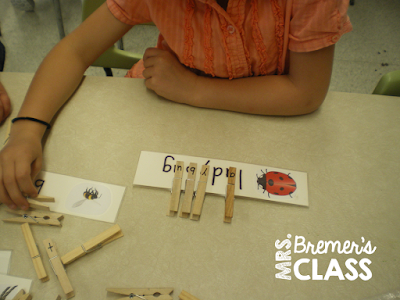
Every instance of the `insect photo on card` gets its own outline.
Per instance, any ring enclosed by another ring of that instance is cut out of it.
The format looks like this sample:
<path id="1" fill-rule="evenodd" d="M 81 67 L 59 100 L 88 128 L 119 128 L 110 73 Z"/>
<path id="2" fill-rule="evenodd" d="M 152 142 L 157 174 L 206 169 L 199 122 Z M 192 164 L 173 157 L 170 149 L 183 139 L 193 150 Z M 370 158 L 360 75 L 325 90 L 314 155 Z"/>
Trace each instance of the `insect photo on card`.
<path id="1" fill-rule="evenodd" d="M 73 208 L 81 206 L 85 201 L 90 200 L 97 204 L 101 206 L 101 204 L 95 201 L 97 199 L 101 197 L 101 194 L 99 197 L 99 192 L 94 188 L 86 188 L 86 189 L 83 193 L 84 199 L 78 201 L 72 205 Z"/>
<path id="2" fill-rule="evenodd" d="M 258 176 L 256 173 L 257 179 L 257 188 L 262 187 L 264 194 L 266 190 L 269 198 L 270 194 L 281 196 L 285 196 L 289 195 L 292 199 L 292 195 L 295 191 L 297 187 L 295 180 L 289 174 L 285 174 L 280 172 L 271 171 L 269 172 L 265 171 L 265 174 L 261 169 L 262 175 Z"/>

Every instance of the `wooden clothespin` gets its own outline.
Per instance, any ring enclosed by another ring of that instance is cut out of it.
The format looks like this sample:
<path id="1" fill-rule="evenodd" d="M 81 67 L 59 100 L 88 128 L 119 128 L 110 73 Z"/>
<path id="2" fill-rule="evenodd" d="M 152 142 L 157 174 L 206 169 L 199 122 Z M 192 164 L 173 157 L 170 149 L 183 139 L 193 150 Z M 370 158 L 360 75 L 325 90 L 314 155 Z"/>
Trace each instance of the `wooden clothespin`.
<path id="1" fill-rule="evenodd" d="M 172 183 L 171 194 L 167 216 L 169 216 L 173 217 L 178 210 L 181 192 L 182 177 L 183 175 L 184 163 L 181 161 L 177 161 L 175 168 L 174 178 Z"/>
<path id="2" fill-rule="evenodd" d="M 191 215 L 191 220 L 199 220 L 201 213 L 204 200 L 207 183 L 209 167 L 208 165 L 203 165 L 200 173 L 200 177 L 197 188 L 195 198 Z"/>
<path id="3" fill-rule="evenodd" d="M 46 196 L 42 195 L 38 195 L 37 197 L 28 197 L 29 199 L 34 200 L 40 202 L 55 202 L 55 198 L 53 197 Z"/>
<path id="4" fill-rule="evenodd" d="M 32 298 L 32 297 L 28 292 L 27 295 L 23 289 L 22 289 L 14 296 L 13 300 L 31 300 Z"/>
<path id="5" fill-rule="evenodd" d="M 50 210 L 49 206 L 42 204 L 42 202 L 55 202 L 55 201 L 54 197 L 50 197 L 41 195 L 36 196 L 38 197 L 27 197 L 27 200 L 30 206 L 30 208 L 43 210 L 50 211 Z"/>
<path id="6" fill-rule="evenodd" d="M 104 245 L 109 243 L 123 236 L 120 226 L 117 224 L 80 246 L 61 257 L 62 262 L 66 265 L 87 254 L 100 248 Z"/>
<path id="7" fill-rule="evenodd" d="M 49 239 L 44 240 L 43 243 L 46 249 L 47 253 L 49 257 L 49 261 L 60 283 L 63 290 L 66 295 L 67 299 L 72 298 L 75 294 L 66 272 L 59 256 L 58 256 L 56 244 L 49 238 Z"/>
<path id="8" fill-rule="evenodd" d="M 39 253 L 37 245 L 32 234 L 32 232 L 28 223 L 26 223 L 21 225 L 21 227 L 28 249 L 33 262 L 34 267 L 36 271 L 38 278 L 43 282 L 45 282 L 49 280 L 49 279 L 43 265 L 43 263 Z"/>
<path id="9" fill-rule="evenodd" d="M 235 190 L 236 169 L 235 167 L 231 167 L 229 168 L 228 179 L 227 190 L 226 194 L 225 209 L 224 222 L 229 223 L 231 223 L 232 217 L 233 219 L 233 214 Z"/>
<path id="10" fill-rule="evenodd" d="M 173 288 L 107 288 L 106 290 L 109 292 L 124 295 L 129 297 L 120 298 L 119 300 L 128 299 L 132 299 L 136 297 L 139 299 L 152 300 L 170 300 L 174 299 L 169 295 L 173 292 Z"/>
<path id="11" fill-rule="evenodd" d="M 179 299 L 182 300 L 199 300 L 198 298 L 194 296 L 183 290 L 182 291 L 180 295 L 179 294 Z"/>
<path id="12" fill-rule="evenodd" d="M 190 163 L 188 171 L 188 176 L 186 180 L 185 187 L 185 191 L 184 198 L 179 216 L 184 218 L 188 218 L 189 217 L 191 212 L 192 204 L 194 193 L 196 174 L 197 168 L 197 164 L 195 163 Z"/>
<path id="13" fill-rule="evenodd" d="M 38 201 L 30 199 L 31 198 L 27 198 L 28 204 L 29 202 L 29 207 L 32 209 L 37 209 L 45 211 L 50 211 L 50 210 L 49 206 L 45 205 Z"/>
<path id="14" fill-rule="evenodd" d="M 15 214 L 20 215 L 20 217 L 11 218 L 7 219 L 3 219 L 3 222 L 20 223 L 28 223 L 34 225 L 39 225 L 56 226 L 61 227 L 61 220 L 63 219 L 63 215 L 58 213 L 49 212 L 33 210 L 29 211 L 17 210 L 5 209 L 7 212 Z"/>

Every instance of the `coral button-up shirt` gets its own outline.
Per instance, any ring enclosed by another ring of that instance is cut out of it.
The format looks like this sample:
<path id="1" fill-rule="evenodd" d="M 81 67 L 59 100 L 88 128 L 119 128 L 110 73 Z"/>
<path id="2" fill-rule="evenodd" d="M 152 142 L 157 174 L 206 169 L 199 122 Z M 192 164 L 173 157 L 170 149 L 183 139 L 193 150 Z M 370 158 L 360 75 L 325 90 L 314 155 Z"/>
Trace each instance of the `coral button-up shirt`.
<path id="1" fill-rule="evenodd" d="M 149 22 L 154 22 L 160 32 L 157 47 L 174 53 L 182 64 L 203 74 L 229 79 L 261 75 L 280 74 L 284 73 L 286 51 L 307 52 L 317 50 L 335 44 L 344 33 L 351 31 L 352 27 L 347 14 L 348 0 L 230 0 L 226 11 L 218 5 L 215 0 L 107 0 L 108 7 L 113 15 L 119 20 L 127 24 L 134 25 Z M 144 66 L 140 61 L 128 72 L 127 77 L 140 77 Z"/>

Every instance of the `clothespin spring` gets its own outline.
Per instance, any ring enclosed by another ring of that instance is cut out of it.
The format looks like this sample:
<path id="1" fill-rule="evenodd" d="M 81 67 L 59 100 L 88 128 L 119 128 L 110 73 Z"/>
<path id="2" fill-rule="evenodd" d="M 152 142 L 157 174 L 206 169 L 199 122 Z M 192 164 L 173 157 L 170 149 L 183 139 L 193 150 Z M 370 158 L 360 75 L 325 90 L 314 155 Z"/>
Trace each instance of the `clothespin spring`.
<path id="1" fill-rule="evenodd" d="M 54 259 L 58 257 L 58 255 L 55 256 L 49 259 L 50 264 L 52 269 L 53 269 L 53 271 L 57 277 L 58 277 L 58 276 L 53 266 L 52 261 Z M 64 269 L 65 271 L 65 268 Z"/>
<path id="2" fill-rule="evenodd" d="M 175 176 L 172 180 L 172 182 L 170 192 L 172 195 L 172 189 L 174 181 L 174 180 L 178 180 L 176 179 L 181 180 L 182 180 L 182 178 L 176 177 Z"/>
<path id="3" fill-rule="evenodd" d="M 34 220 L 36 219 L 31 216 L 27 214 L 25 214 L 21 216 L 25 219 L 26 219 L 30 218 L 37 223 L 40 223 L 36 220 Z"/>
<path id="4" fill-rule="evenodd" d="M 200 182 L 205 183 L 207 183 L 207 181 L 203 181 L 199 180 L 197 186 L 196 190 L 194 192 L 194 196 L 198 195 L 197 194 L 197 192 L 198 186 Z"/>
<path id="5" fill-rule="evenodd" d="M 102 246 L 102 243 L 99 243 L 97 246 L 92 249 L 88 250 L 86 250 L 83 244 L 81 246 L 83 251 L 87 254 L 99 249 L 102 248 L 103 244 Z"/>

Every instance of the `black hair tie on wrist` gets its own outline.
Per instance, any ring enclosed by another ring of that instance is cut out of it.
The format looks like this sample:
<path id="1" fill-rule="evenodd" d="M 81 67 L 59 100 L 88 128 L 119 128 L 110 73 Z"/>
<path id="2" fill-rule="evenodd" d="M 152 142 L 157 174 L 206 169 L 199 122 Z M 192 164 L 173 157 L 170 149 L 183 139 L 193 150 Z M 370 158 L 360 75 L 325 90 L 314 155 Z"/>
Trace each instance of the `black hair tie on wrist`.
<path id="1" fill-rule="evenodd" d="M 20 120 L 27 120 L 39 123 L 45 125 L 49 130 L 51 127 L 51 125 L 50 124 L 46 122 L 35 118 L 27 117 L 17 117 L 12 120 L 12 124 L 13 123 Z"/>

